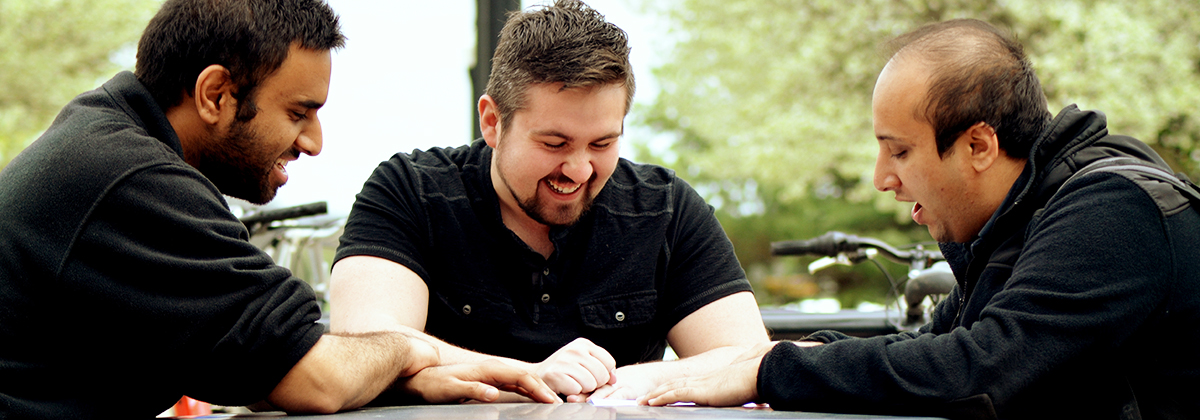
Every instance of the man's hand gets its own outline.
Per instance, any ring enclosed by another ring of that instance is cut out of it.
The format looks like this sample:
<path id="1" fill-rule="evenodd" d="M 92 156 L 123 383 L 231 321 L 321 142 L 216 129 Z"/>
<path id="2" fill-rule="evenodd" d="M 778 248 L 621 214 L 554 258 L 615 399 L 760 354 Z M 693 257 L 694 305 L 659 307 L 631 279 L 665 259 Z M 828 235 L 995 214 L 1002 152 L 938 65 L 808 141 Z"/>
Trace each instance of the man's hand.
<path id="1" fill-rule="evenodd" d="M 616 361 L 607 351 L 584 338 L 578 338 L 560 349 L 545 360 L 537 365 L 536 374 L 557 393 L 571 396 L 570 400 L 584 401 L 581 395 L 590 393 L 602 386 L 614 383 L 617 377 L 613 374 Z"/>
<path id="2" fill-rule="evenodd" d="M 620 379 L 610 384 L 602 386 L 585 399 L 635 399 L 645 395 L 656 387 L 661 381 L 655 367 L 656 363 L 629 365 L 616 369 L 616 374 Z M 580 402 L 584 400 L 574 401 L 573 396 L 567 401 L 572 402 Z"/>
<path id="3" fill-rule="evenodd" d="M 501 362 L 493 360 L 484 362 L 428 367 L 409 378 L 401 380 L 398 384 L 404 392 L 418 396 L 430 403 L 461 402 L 467 400 L 476 400 L 486 402 L 495 401 L 499 396 L 499 390 L 514 392 L 538 402 L 549 403 L 561 403 L 562 401 L 539 377 L 525 370 L 507 365 Z"/>
<path id="4" fill-rule="evenodd" d="M 410 362 L 401 372 L 400 377 L 411 377 L 427 367 L 435 366 L 440 363 L 440 356 L 438 350 L 435 345 L 414 334 L 403 334 L 408 338 L 407 343 L 409 344 L 408 355 Z"/>
<path id="5" fill-rule="evenodd" d="M 624 366 L 616 370 L 620 380 L 613 384 L 600 387 L 587 399 L 600 398 L 629 399 L 639 399 L 652 391 L 667 378 L 661 378 L 661 374 L 656 367 L 656 363 L 641 364 Z M 738 355 L 730 364 L 734 364 L 749 360 L 760 359 L 779 342 L 760 343 Z"/>
<path id="6" fill-rule="evenodd" d="M 688 377 L 671 380 L 638 399 L 638 404 L 660 406 L 677 402 L 693 402 L 698 405 L 713 406 L 736 406 L 751 402 L 758 398 L 757 389 L 757 374 L 762 357 L 739 361 L 706 375 L 695 377 Z"/>
<path id="7" fill-rule="evenodd" d="M 804 347 L 811 347 L 823 345 L 819 342 L 801 341 L 797 342 L 773 342 L 759 344 L 735 358 L 731 365 L 699 377 L 673 379 L 637 399 L 639 404 L 660 406 L 677 402 L 693 402 L 699 405 L 716 406 L 736 406 L 751 402 L 758 398 L 757 389 L 757 375 L 762 359 L 775 346 L 782 343 Z"/>

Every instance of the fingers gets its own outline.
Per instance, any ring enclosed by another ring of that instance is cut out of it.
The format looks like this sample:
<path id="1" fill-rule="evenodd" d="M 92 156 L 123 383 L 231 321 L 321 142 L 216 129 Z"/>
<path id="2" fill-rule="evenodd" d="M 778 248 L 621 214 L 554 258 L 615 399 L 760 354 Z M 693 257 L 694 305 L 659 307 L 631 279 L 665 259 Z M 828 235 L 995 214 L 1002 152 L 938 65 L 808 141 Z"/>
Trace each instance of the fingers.
<path id="1" fill-rule="evenodd" d="M 517 376 L 515 381 L 510 380 L 506 383 L 515 384 L 520 387 L 517 392 L 535 401 L 545 403 L 561 403 L 563 402 L 553 390 L 539 377 L 526 371 L 498 363 L 498 366 L 508 370 L 512 370 L 511 374 Z"/>
<path id="2" fill-rule="evenodd" d="M 615 377 L 612 373 L 615 368 L 615 360 L 606 350 L 583 338 L 579 338 L 560 349 L 540 364 L 537 370 L 538 375 L 555 391 L 563 394 L 574 395 L 590 393 L 602 385 L 615 383 Z"/>
<path id="3" fill-rule="evenodd" d="M 404 383 L 404 391 L 419 395 L 429 403 L 443 403 L 471 399 L 488 402 L 497 400 L 499 393 L 497 387 L 516 392 L 538 402 L 549 403 L 558 403 L 563 401 L 537 376 L 522 369 L 509 366 L 497 361 L 490 361 L 482 363 L 439 366 L 427 368 L 419 372 Z"/>
<path id="4" fill-rule="evenodd" d="M 599 388 L 588 397 L 587 400 L 598 399 L 635 399 L 639 397 L 637 390 L 632 388 L 623 386 L 606 385 Z"/>
<path id="5" fill-rule="evenodd" d="M 691 402 L 695 399 L 692 396 L 693 389 L 686 386 L 685 380 L 674 380 L 660 386 L 644 396 L 638 398 L 637 403 L 640 405 L 661 406 L 678 402 Z"/>
<path id="6" fill-rule="evenodd" d="M 652 405 L 664 405 L 676 402 L 693 402 L 699 405 L 716 406 L 735 406 L 751 402 L 758 398 L 757 387 L 757 372 L 760 360 L 752 360 L 736 363 L 703 376 L 671 380 L 638 399 L 639 404 Z"/>
<path id="7" fill-rule="evenodd" d="M 617 390 L 617 387 L 610 385 L 604 385 L 594 391 L 588 399 L 595 399 L 612 398 L 612 394 Z"/>
<path id="8" fill-rule="evenodd" d="M 504 387 L 538 402 L 547 403 L 561 403 L 562 401 L 552 389 L 539 377 L 525 370 L 507 365 L 497 361 L 489 361 L 477 365 L 475 370 L 480 376 L 472 378 L 496 386 Z"/>
<path id="9" fill-rule="evenodd" d="M 441 401 L 428 401 L 435 403 L 441 403 L 453 401 L 478 400 L 478 401 L 489 402 L 495 401 L 499 396 L 499 390 L 492 386 L 477 382 L 451 381 L 446 384 L 448 389 L 444 392 L 445 396 Z"/>

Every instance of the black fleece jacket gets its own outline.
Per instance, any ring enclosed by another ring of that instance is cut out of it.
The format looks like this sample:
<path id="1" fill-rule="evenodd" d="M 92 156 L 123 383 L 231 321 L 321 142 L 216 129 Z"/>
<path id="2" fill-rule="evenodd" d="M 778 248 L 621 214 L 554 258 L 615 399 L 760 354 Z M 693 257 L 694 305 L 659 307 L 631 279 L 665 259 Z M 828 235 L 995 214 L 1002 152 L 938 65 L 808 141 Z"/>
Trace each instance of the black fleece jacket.
<path id="1" fill-rule="evenodd" d="M 1166 168 L 1166 164 L 1146 145 L 1129 137 L 1109 135 L 1102 113 L 1078 111 L 1073 105 L 1062 111 L 1035 143 L 1033 154 L 1004 202 L 974 241 L 968 244 L 942 244 L 959 284 L 937 308 L 932 321 L 918 332 L 859 339 L 832 332 L 819 332 L 810 338 L 829 344 L 808 348 L 780 344 L 764 357 L 759 371 L 758 389 L 763 401 L 778 409 L 936 415 L 965 418 L 1145 418 L 1200 418 L 1200 327 L 1200 213 L 1169 185 L 1142 177 L 1108 173 L 1089 173 L 1059 189 L 1074 172 L 1093 161 L 1114 156 L 1132 157 Z"/>
<path id="2" fill-rule="evenodd" d="M 247 242 L 248 232 L 231 212 L 217 188 L 183 160 L 180 142 L 160 108 L 132 74 L 124 71 L 96 90 L 80 95 L 65 107 L 48 131 L 0 172 L 0 419 L 37 418 L 153 418 L 184 395 L 224 405 L 243 405 L 262 400 L 324 332 L 313 290 Z"/>

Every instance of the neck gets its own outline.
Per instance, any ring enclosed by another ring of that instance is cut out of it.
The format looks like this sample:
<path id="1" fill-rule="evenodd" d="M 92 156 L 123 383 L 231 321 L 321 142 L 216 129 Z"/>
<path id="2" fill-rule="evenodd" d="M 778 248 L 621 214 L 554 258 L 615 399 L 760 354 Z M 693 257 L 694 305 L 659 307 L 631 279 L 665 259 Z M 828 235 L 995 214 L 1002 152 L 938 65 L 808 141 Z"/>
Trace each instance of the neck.
<path id="1" fill-rule="evenodd" d="M 180 141 L 180 144 L 184 154 L 184 160 L 195 168 L 198 163 L 194 161 L 196 155 L 195 151 L 199 149 L 207 131 L 194 106 L 188 108 L 189 102 L 184 99 L 183 104 L 175 106 L 166 110 L 165 115 Z"/>
<path id="2" fill-rule="evenodd" d="M 1010 192 L 1014 188 L 1017 181 L 1024 169 L 1027 159 L 1017 159 L 1004 156 L 999 159 L 991 172 L 989 177 L 984 180 L 984 185 L 978 190 L 982 192 L 979 198 L 986 204 L 980 208 L 991 209 L 986 212 L 981 212 L 979 229 L 986 223 L 1004 202 Z"/>

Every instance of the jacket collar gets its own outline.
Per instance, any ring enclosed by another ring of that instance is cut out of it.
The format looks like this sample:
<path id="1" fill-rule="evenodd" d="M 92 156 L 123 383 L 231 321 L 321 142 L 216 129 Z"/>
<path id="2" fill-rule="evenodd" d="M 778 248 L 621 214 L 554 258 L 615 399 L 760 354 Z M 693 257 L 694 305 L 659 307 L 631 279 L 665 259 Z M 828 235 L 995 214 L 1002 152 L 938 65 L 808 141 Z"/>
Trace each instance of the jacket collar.
<path id="1" fill-rule="evenodd" d="M 162 142 L 177 154 L 182 159 L 184 157 L 181 143 L 173 127 L 167 118 L 163 109 L 159 106 L 145 86 L 130 71 L 122 71 L 105 83 L 102 87 L 130 117 L 146 130 L 148 135 Z"/>
<path id="2" fill-rule="evenodd" d="M 1024 228 L 1034 211 L 1041 208 L 1049 197 L 1079 166 L 1063 165 L 1064 161 L 1077 151 L 1093 144 L 1107 135 L 1106 117 L 1099 111 L 1081 111 L 1073 104 L 1062 110 L 1041 133 L 1035 141 L 1023 171 L 1010 189 L 1006 198 L 973 241 L 967 244 L 940 244 L 958 279 L 973 277 L 967 266 L 974 257 L 990 255 L 999 245 Z"/>

